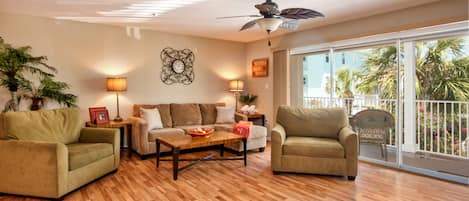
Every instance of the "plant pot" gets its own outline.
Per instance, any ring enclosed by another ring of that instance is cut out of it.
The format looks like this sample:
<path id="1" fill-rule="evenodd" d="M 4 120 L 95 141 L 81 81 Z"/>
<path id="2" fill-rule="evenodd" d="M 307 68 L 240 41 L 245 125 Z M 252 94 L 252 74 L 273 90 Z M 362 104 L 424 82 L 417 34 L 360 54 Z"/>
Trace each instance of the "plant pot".
<path id="1" fill-rule="evenodd" d="M 32 103 L 30 107 L 31 112 L 32 111 L 36 111 L 39 110 L 43 107 L 44 99 L 42 98 L 32 98 Z"/>

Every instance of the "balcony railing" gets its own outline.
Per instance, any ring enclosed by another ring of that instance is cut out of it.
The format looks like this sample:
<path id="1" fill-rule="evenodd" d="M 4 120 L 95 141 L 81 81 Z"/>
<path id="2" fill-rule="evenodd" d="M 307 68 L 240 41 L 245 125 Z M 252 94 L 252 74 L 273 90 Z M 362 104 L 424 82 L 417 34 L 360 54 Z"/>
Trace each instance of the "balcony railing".
<path id="1" fill-rule="evenodd" d="M 416 128 L 415 135 L 418 151 L 460 158 L 469 158 L 469 102 L 452 101 L 415 100 L 416 108 Z M 362 110 L 369 109 L 382 109 L 387 111 L 396 116 L 396 111 L 397 104 L 395 99 L 380 99 L 375 96 L 359 96 L 361 97 L 349 98 L 310 97 L 304 97 L 303 104 L 305 108 L 316 108 L 339 107 L 345 108 L 350 116 Z M 388 146 L 395 146 L 396 142 L 395 129 L 390 129 L 387 142 Z"/>

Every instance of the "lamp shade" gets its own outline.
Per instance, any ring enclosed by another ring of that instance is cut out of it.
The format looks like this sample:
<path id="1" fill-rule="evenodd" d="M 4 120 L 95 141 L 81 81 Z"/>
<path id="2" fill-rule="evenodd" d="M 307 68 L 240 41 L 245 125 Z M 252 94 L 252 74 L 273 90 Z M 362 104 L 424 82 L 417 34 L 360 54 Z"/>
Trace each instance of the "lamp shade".
<path id="1" fill-rule="evenodd" d="M 123 77 L 110 77 L 112 78 L 107 78 L 107 82 L 106 87 L 107 87 L 107 91 L 111 91 L 115 92 L 126 91 L 127 89 L 127 78 Z"/>
<path id="2" fill-rule="evenodd" d="M 241 80 L 231 80 L 229 83 L 229 90 L 233 92 L 239 92 L 243 91 L 244 86 L 244 82 Z"/>
<path id="3" fill-rule="evenodd" d="M 257 19 L 256 22 L 259 26 L 262 29 L 269 32 L 272 32 L 278 29 L 278 28 L 283 22 L 283 20 L 279 18 L 259 18 L 261 19 Z"/>

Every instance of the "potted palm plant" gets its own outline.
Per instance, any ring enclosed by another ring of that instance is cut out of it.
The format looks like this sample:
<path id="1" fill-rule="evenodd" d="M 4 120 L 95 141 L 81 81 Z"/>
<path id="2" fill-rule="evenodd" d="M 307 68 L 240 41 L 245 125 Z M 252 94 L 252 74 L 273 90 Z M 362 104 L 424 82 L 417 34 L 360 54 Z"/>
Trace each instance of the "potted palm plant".
<path id="1" fill-rule="evenodd" d="M 41 69 L 41 67 L 49 70 L 53 72 L 58 72 L 55 68 L 45 63 L 47 61 L 47 57 L 43 56 L 35 57 L 30 54 L 31 47 L 27 46 L 15 48 L 8 44 L 4 43 L 4 41 L 0 36 L 0 86 L 5 87 L 10 91 L 11 100 L 7 104 L 4 111 L 12 110 L 17 112 L 19 109 L 19 101 L 18 90 L 24 88 L 28 82 L 24 75 L 26 72 L 44 77 L 53 77 L 53 74 L 47 72 Z"/>
<path id="2" fill-rule="evenodd" d="M 32 101 L 30 108 L 30 110 L 37 110 L 41 109 L 44 104 L 45 100 L 51 100 L 68 107 L 76 106 L 76 100 L 77 96 L 73 94 L 64 92 L 67 89 L 69 89 L 69 85 L 67 83 L 53 80 L 51 77 L 46 76 L 41 79 L 38 86 L 34 86 L 33 82 L 27 82 L 26 86 L 24 87 L 25 93 L 23 97 Z"/>
<path id="3" fill-rule="evenodd" d="M 357 79 L 358 73 L 353 71 L 346 67 L 343 68 L 338 70 L 337 70 L 335 74 L 335 93 L 339 95 L 339 97 L 343 99 L 345 108 L 347 109 L 349 115 L 353 114 L 352 113 L 352 110 L 354 98 L 354 94 L 352 91 L 353 82 Z M 327 93 L 331 93 L 331 88 L 329 80 L 326 83 L 325 89 Z"/>
<path id="4" fill-rule="evenodd" d="M 241 108 L 241 111 L 244 113 L 254 113 L 256 112 L 256 108 L 255 105 L 250 105 L 257 99 L 257 95 L 249 94 L 245 94 L 247 95 L 242 95 L 239 97 L 239 101 L 245 105 Z"/>
<path id="5" fill-rule="evenodd" d="M 247 95 L 240 95 L 239 100 L 242 103 L 246 105 L 250 105 L 252 103 L 257 99 L 257 95 L 249 94 L 245 94 Z"/>

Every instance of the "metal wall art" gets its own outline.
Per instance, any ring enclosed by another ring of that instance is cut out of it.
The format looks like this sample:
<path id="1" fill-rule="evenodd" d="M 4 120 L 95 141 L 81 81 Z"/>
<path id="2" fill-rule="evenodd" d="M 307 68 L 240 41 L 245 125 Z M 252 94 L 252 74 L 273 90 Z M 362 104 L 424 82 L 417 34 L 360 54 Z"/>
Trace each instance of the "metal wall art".
<path id="1" fill-rule="evenodd" d="M 178 50 L 172 48 L 166 47 L 168 48 L 163 49 L 160 56 L 163 64 L 161 75 L 162 82 L 168 85 L 171 85 L 175 83 L 181 83 L 185 85 L 188 85 L 192 83 L 194 79 L 194 74 L 193 65 L 195 57 L 192 51 L 188 49 Z"/>

